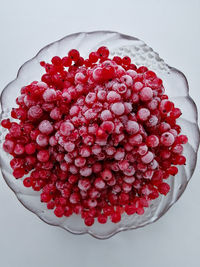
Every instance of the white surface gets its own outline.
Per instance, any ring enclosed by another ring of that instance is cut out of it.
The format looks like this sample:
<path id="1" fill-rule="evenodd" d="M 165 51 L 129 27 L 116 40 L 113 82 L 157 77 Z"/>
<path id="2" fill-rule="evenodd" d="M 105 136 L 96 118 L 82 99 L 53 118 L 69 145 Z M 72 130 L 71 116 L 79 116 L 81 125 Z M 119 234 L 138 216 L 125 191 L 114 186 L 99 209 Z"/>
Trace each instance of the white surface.
<path id="1" fill-rule="evenodd" d="M 74 32 L 98 30 L 113 30 L 139 37 L 155 49 L 167 63 L 182 70 L 188 78 L 191 95 L 200 109 L 199 100 L 200 52 L 200 0 L 195 0 L 170 0 L 166 1 L 152 0 L 117 0 L 113 1 L 65 0 L 42 0 L 22 1 L 0 0 L 0 89 L 4 88 L 6 84 L 15 78 L 18 68 L 26 61 L 35 55 L 37 51 L 45 45 L 66 35 Z M 49 267 L 62 266 L 78 267 L 82 266 L 89 267 L 100 267 L 104 266 L 115 267 L 131 267 L 135 266 L 164 267 L 172 266 L 181 267 L 196 267 L 200 266 L 199 256 L 200 252 L 200 187 L 199 166 L 197 166 L 195 173 L 184 194 L 175 206 L 162 218 L 157 222 L 144 228 L 134 231 L 123 232 L 106 241 L 100 241 L 88 236 L 76 236 L 68 233 L 61 229 L 45 224 L 21 205 L 0 176 L 0 203 L 1 207 L 0 224 L 0 267 Z"/>

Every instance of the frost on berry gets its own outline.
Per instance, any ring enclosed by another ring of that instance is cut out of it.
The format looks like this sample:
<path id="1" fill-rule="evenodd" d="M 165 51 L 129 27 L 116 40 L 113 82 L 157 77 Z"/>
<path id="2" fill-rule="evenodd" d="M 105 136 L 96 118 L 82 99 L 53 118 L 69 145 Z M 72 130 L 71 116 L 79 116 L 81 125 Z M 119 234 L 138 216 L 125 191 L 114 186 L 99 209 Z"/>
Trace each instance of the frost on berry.
<path id="1" fill-rule="evenodd" d="M 181 129 L 176 120 L 181 116 L 181 111 L 165 94 L 162 82 L 155 73 L 143 66 L 137 67 L 128 56 L 109 58 L 109 51 L 107 47 L 103 46 L 89 54 L 89 58 L 83 59 L 78 50 L 72 49 L 62 58 L 54 56 L 50 63 L 42 61 L 41 65 L 46 70 L 40 82 L 35 81 L 21 88 L 21 95 L 17 96 L 16 101 L 18 107 L 12 109 L 10 118 L 2 120 L 1 124 L 7 131 L 3 145 L 4 151 L 12 156 L 10 163 L 14 177 L 18 179 L 22 178 L 24 186 L 40 192 L 40 198 L 58 218 L 70 216 L 74 213 L 82 217 L 87 227 L 93 226 L 95 220 L 104 225 L 109 219 L 114 223 L 120 222 L 122 213 L 142 215 L 148 207 L 151 200 L 168 193 L 170 188 L 165 180 L 171 175 L 175 177 L 179 170 L 175 165 L 186 165 L 186 158 L 182 154 L 184 150 L 184 145 L 188 141 L 187 136 L 181 134 Z"/>

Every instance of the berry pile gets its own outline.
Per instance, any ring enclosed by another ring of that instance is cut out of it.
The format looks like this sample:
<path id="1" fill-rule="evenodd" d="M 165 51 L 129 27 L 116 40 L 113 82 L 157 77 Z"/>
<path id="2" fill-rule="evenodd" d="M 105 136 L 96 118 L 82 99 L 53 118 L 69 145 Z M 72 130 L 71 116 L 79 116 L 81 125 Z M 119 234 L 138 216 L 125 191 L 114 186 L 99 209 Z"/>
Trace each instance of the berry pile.
<path id="1" fill-rule="evenodd" d="M 16 102 L 19 107 L 12 109 L 11 117 L 17 120 L 4 119 L 0 124 L 9 130 L 2 148 L 14 157 L 10 162 L 14 177 L 18 179 L 26 175 L 23 181 L 24 187 L 31 187 L 36 191 L 41 191 L 41 201 L 47 203 L 47 208 L 52 209 L 57 217 L 70 216 L 74 213 L 80 214 L 87 226 L 91 226 L 97 217 L 98 222 L 102 224 L 106 223 L 109 217 L 114 224 L 121 220 L 121 214 L 125 212 L 129 215 L 136 213 L 140 215 L 144 213 L 144 208 L 149 206 L 150 200 L 158 198 L 160 193 L 166 195 L 171 187 L 165 181 L 169 176 L 178 174 L 178 169 L 175 165 L 185 164 L 186 160 L 182 154 L 183 150 L 183 144 L 187 143 L 186 135 L 180 135 L 181 129 L 176 120 L 181 114 L 181 110 L 175 107 L 164 92 L 162 80 L 152 71 L 143 66 L 137 68 L 128 56 L 109 59 L 109 51 L 107 47 L 101 47 L 95 52 L 90 53 L 88 59 L 83 59 L 77 50 L 72 49 L 66 57 L 61 58 L 57 56 L 53 57 L 50 64 L 45 62 L 40 63 L 46 72 L 42 77 L 40 82 L 35 81 L 21 89 L 21 95 L 17 97 Z"/>

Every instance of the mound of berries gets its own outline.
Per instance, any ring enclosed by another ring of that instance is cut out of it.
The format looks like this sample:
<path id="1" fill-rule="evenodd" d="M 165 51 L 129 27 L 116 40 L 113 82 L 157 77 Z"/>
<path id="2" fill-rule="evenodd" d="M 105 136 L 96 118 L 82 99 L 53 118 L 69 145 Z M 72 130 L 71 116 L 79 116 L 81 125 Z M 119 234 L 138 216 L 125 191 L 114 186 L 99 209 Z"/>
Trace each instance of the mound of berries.
<path id="1" fill-rule="evenodd" d="M 181 134 L 181 127 L 175 122 L 181 115 L 181 110 L 174 105 L 165 93 L 162 81 L 155 73 L 144 66 L 136 67 L 128 56 L 109 58 L 109 51 L 107 47 L 101 47 L 95 52 L 91 52 L 88 59 L 82 58 L 77 50 L 73 49 L 69 51 L 67 56 L 62 58 L 56 56 L 52 58 L 51 63 L 40 62 L 46 73 L 41 77 L 41 81 L 34 81 L 21 89 L 21 95 L 17 97 L 16 102 L 19 108 L 13 108 L 11 114 L 12 119 L 4 119 L 0 124 L 8 130 L 3 146 L 4 150 L 13 157 L 10 163 L 15 179 L 23 178 L 24 186 L 40 192 L 41 201 L 58 217 L 64 216 L 68 217 L 75 213 L 80 215 L 87 226 L 91 226 L 96 218 L 99 223 L 104 224 L 109 219 L 114 223 L 119 222 L 124 212 L 130 215 L 135 213 L 142 215 L 152 200 L 158 198 L 160 194 L 166 195 L 171 188 L 166 181 L 170 175 L 175 176 L 178 172 L 178 168 L 174 165 L 182 165 L 186 163 L 186 158 L 182 155 L 183 149 L 183 144 L 187 143 L 187 137 Z"/>

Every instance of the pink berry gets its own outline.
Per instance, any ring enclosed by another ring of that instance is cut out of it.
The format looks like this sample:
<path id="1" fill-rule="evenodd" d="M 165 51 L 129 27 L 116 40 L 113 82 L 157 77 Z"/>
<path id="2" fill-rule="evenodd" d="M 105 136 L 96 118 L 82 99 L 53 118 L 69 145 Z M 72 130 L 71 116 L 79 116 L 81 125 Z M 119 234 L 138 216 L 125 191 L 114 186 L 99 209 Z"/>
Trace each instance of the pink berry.
<path id="1" fill-rule="evenodd" d="M 175 140 L 173 135 L 169 132 L 166 132 L 161 135 L 161 140 L 160 138 L 161 143 L 165 146 L 171 146 L 174 142 Z"/>
<path id="2" fill-rule="evenodd" d="M 139 130 L 139 126 L 137 122 L 129 120 L 127 123 L 126 127 L 126 131 L 130 134 L 136 134 Z"/>
<path id="3" fill-rule="evenodd" d="M 139 109 L 139 111 L 137 113 L 138 118 L 142 121 L 146 121 L 150 115 L 150 111 L 149 110 L 145 108 L 143 108 Z"/>
<path id="4" fill-rule="evenodd" d="M 50 116 L 53 120 L 57 120 L 61 119 L 61 112 L 59 108 L 57 107 L 55 107 L 55 108 L 51 110 L 50 115 Z"/>
<path id="5" fill-rule="evenodd" d="M 43 94 L 43 98 L 45 101 L 46 102 L 51 102 L 56 100 L 57 95 L 55 90 L 53 89 L 47 89 Z"/>
<path id="6" fill-rule="evenodd" d="M 117 102 L 121 100 L 121 96 L 116 92 L 114 91 L 110 91 L 107 95 L 107 101 L 111 103 Z"/>
<path id="7" fill-rule="evenodd" d="M 140 99 L 143 101 L 150 101 L 153 97 L 153 93 L 152 89 L 148 87 L 144 87 L 140 92 Z"/>
<path id="8" fill-rule="evenodd" d="M 78 185 L 78 186 L 80 189 L 81 190 L 85 191 L 89 190 L 89 189 L 91 186 L 90 180 L 86 178 L 84 179 L 79 180 Z"/>
<path id="9" fill-rule="evenodd" d="M 85 177 L 87 177 L 91 175 L 92 173 L 92 169 L 89 167 L 84 167 L 80 169 L 80 174 Z"/>
<path id="10" fill-rule="evenodd" d="M 38 106 L 32 106 L 28 111 L 28 118 L 32 120 L 39 119 L 43 114 L 43 113 L 42 109 Z"/>
<path id="11" fill-rule="evenodd" d="M 141 159 L 144 164 L 148 164 L 149 163 L 153 160 L 154 156 L 152 152 L 148 151 L 150 152 L 146 152 L 148 153 L 146 154 L 145 155 L 141 157 Z"/>
<path id="12" fill-rule="evenodd" d="M 14 153 L 17 155 L 22 155 L 25 151 L 25 149 L 23 145 L 21 144 L 16 144 L 14 149 Z"/>
<path id="13" fill-rule="evenodd" d="M 105 169 L 102 173 L 102 179 L 106 181 L 110 180 L 112 177 L 112 173 L 109 169 Z"/>
<path id="14" fill-rule="evenodd" d="M 104 121 L 101 125 L 102 130 L 107 133 L 110 134 L 114 131 L 114 123 L 111 121 Z"/>
<path id="15" fill-rule="evenodd" d="M 47 136 L 43 134 L 39 134 L 36 139 L 37 144 L 42 147 L 49 145 L 48 144 L 48 137 Z"/>
<path id="16" fill-rule="evenodd" d="M 96 178 L 94 182 L 95 187 L 100 190 L 104 189 L 105 187 L 105 181 L 104 183 L 103 179 L 99 178 Z"/>
<path id="17" fill-rule="evenodd" d="M 49 160 L 49 156 L 50 156 L 48 151 L 46 150 L 40 150 L 37 154 L 37 159 L 41 162 L 47 162 Z"/>
<path id="18" fill-rule="evenodd" d="M 143 88 L 143 84 L 140 82 L 136 82 L 134 85 L 134 87 L 135 91 L 139 91 Z"/>
<path id="19" fill-rule="evenodd" d="M 65 150 L 68 152 L 72 152 L 74 150 L 75 146 L 75 144 L 74 143 L 69 141 L 70 142 L 66 142 L 64 145 Z"/>
<path id="20" fill-rule="evenodd" d="M 111 109 L 114 114 L 118 116 L 122 115 L 124 113 L 125 109 L 124 105 L 122 105 L 124 104 L 119 102 L 117 103 L 112 104 Z"/>
<path id="21" fill-rule="evenodd" d="M 81 167 L 85 166 L 86 162 L 86 159 L 83 157 L 77 157 L 75 160 L 75 164 L 77 167 Z"/>
<path id="22" fill-rule="evenodd" d="M 63 122 L 60 127 L 60 131 L 62 135 L 63 134 L 65 136 L 69 136 L 74 129 L 74 127 L 72 123 L 68 122 Z"/>
<path id="23" fill-rule="evenodd" d="M 48 134 L 52 133 L 53 129 L 53 127 L 51 123 L 47 120 L 43 120 L 39 125 L 39 129 L 41 133 L 42 132 L 44 134 L 50 135 Z"/>
<path id="24" fill-rule="evenodd" d="M 101 118 L 103 121 L 107 121 L 112 119 L 112 115 L 110 111 L 109 110 L 105 110 L 101 112 Z"/>
<path id="25" fill-rule="evenodd" d="M 91 92 L 89 93 L 88 94 L 85 99 L 86 104 L 91 105 L 95 102 L 96 98 L 96 94 Z"/>
<path id="26" fill-rule="evenodd" d="M 15 143 L 11 140 L 5 140 L 4 144 L 3 142 L 3 147 L 4 151 L 10 154 L 13 152 L 15 145 Z"/>
<path id="27" fill-rule="evenodd" d="M 79 202 L 80 200 L 80 195 L 77 193 L 73 193 L 71 194 L 69 199 L 70 203 L 75 204 Z"/>

